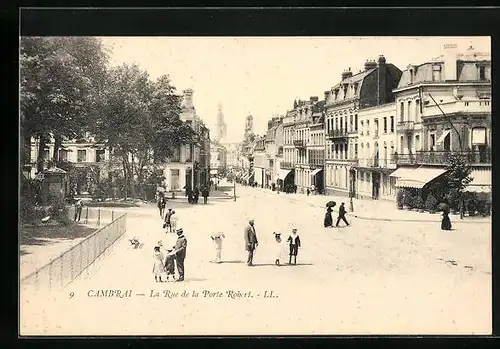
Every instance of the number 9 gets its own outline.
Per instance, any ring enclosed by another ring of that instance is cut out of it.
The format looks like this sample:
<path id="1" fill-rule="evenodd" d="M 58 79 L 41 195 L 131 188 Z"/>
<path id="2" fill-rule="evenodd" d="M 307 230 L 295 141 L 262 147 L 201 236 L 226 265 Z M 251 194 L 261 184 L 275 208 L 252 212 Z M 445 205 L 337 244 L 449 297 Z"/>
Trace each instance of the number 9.
<path id="1" fill-rule="evenodd" d="M 70 295 L 70 299 L 74 297 L 74 292 L 70 292 L 69 297 Z"/>

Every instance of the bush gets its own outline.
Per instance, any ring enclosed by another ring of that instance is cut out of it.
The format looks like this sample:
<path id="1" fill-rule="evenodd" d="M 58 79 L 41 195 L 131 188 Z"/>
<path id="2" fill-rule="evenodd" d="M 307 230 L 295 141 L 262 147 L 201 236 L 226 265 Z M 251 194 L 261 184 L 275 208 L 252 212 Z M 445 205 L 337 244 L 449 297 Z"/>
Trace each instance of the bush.
<path id="1" fill-rule="evenodd" d="M 68 209 L 66 205 L 65 200 L 59 196 L 49 194 L 48 196 L 49 212 L 48 212 L 52 219 L 56 220 L 61 223 L 65 225 L 71 224 L 71 221 L 68 216 Z"/>
<path id="2" fill-rule="evenodd" d="M 405 189 L 404 190 L 403 205 L 410 207 L 414 207 L 413 206 L 414 197 L 411 192 Z"/>
<path id="3" fill-rule="evenodd" d="M 424 207 L 424 203 L 423 199 L 419 196 L 415 196 L 413 199 L 412 206 L 412 208 L 421 209 L 425 208 Z"/>
<path id="4" fill-rule="evenodd" d="M 400 209 L 402 209 L 404 204 L 404 199 L 406 190 L 404 189 L 400 189 L 397 193 L 396 199 L 397 205 L 397 207 Z"/>
<path id="5" fill-rule="evenodd" d="M 425 202 L 425 209 L 429 211 L 430 212 L 435 212 L 436 208 L 437 208 L 438 200 L 431 194 L 429 194 Z"/>
<path id="6" fill-rule="evenodd" d="M 460 197 L 459 192 L 455 189 L 453 189 L 449 191 L 449 192 L 446 196 L 447 202 L 449 203 L 450 207 L 450 209 L 454 211 L 458 211 L 460 206 Z"/>

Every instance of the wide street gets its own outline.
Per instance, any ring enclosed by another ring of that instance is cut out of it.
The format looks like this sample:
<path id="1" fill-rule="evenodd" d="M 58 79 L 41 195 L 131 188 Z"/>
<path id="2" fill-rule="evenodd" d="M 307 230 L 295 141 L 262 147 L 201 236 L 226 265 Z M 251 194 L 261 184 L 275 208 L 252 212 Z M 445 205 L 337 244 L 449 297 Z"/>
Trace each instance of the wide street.
<path id="1" fill-rule="evenodd" d="M 185 282 L 156 284 L 152 273 L 154 244 L 160 239 L 166 245 L 175 243 L 176 235 L 162 232 L 162 222 L 154 205 L 123 209 L 127 214 L 127 231 L 109 256 L 100 260 L 96 266 L 69 285 L 63 292 L 51 296 L 21 292 L 21 334 L 76 335 L 148 335 L 355 334 L 489 334 L 491 330 L 491 225 L 485 223 L 471 224 L 454 220 L 454 231 L 442 231 L 437 222 L 374 221 L 350 217 L 351 227 L 323 228 L 324 209 L 296 199 L 305 196 L 278 194 L 268 191 L 238 186 L 236 203 L 231 199 L 209 199 L 209 204 L 188 205 L 185 201 L 169 201 L 167 205 L 175 209 L 188 240 Z M 292 226 L 298 228 L 302 244 L 299 250 L 297 266 L 274 266 L 274 231 L 280 231 L 286 238 Z M 254 218 L 259 244 L 254 260 L 255 267 L 246 267 L 243 232 L 249 218 Z M 225 233 L 221 264 L 210 263 L 215 251 L 208 234 L 217 230 Z M 132 290 L 130 298 L 90 297 L 98 290 Z M 133 250 L 127 239 L 137 237 L 144 245 L 141 249 Z M 189 297 L 181 297 L 184 290 Z"/>

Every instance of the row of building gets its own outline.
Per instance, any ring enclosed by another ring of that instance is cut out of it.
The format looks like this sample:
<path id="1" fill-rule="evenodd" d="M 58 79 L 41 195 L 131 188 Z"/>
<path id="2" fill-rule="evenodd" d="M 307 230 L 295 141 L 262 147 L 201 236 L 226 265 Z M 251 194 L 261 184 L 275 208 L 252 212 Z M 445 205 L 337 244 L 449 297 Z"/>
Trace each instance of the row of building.
<path id="1" fill-rule="evenodd" d="M 183 92 L 182 108 L 179 119 L 189 124 L 199 136 L 199 143 L 185 144 L 175 149 L 173 156 L 166 161 L 151 163 L 149 167 L 165 178 L 162 184 L 168 192 L 181 192 L 186 187 L 201 187 L 209 183 L 211 170 L 211 152 L 213 148 L 213 143 L 210 138 L 210 131 L 196 111 L 193 102 L 193 89 L 188 89 Z M 88 134 L 82 140 L 64 140 L 59 151 L 59 161 L 72 163 L 76 167 L 90 169 L 98 174 L 102 178 L 108 178 L 113 171 L 122 171 L 121 160 L 113 155 L 113 151 L 100 144 L 96 143 L 92 135 Z M 24 165 L 23 172 L 26 178 L 34 178 L 37 171 L 36 162 L 38 158 L 39 147 L 37 139 L 31 139 L 31 162 Z M 47 169 L 53 156 L 54 148 L 54 139 L 45 146 L 43 157 L 44 161 L 43 167 Z M 89 189 L 84 186 L 80 191 L 85 191 Z M 129 155 L 129 161 L 132 162 L 132 155 Z"/>
<path id="2" fill-rule="evenodd" d="M 252 146 L 242 150 L 250 160 L 249 170 L 244 178 L 262 187 L 291 184 L 296 186 L 299 193 L 313 187 L 322 193 L 363 198 L 395 200 L 398 188 L 408 188 L 426 196 L 432 185 L 444 179 L 446 161 L 453 152 L 465 152 L 473 169 L 473 181 L 466 190 L 480 192 L 491 192 L 491 59 L 489 54 L 477 52 L 471 46 L 466 52 L 458 53 L 456 45 L 444 45 L 444 55 L 418 65 L 408 65 L 405 70 L 401 70 L 381 56 L 376 60 L 367 60 L 362 70 L 355 73 L 349 68 L 343 72 L 337 84 L 325 92 L 322 101 L 317 97 L 294 101 L 293 107 L 282 116 L 272 118 L 268 123 L 267 134 L 256 137 Z"/>

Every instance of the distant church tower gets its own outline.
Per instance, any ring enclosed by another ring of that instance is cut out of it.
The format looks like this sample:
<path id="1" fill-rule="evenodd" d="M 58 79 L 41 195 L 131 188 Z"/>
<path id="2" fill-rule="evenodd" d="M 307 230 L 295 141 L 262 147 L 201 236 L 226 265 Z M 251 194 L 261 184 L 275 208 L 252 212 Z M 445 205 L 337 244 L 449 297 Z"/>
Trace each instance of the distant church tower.
<path id="1" fill-rule="evenodd" d="M 252 115 L 248 115 L 246 118 L 245 129 L 245 138 L 248 138 L 249 135 L 253 134 L 253 117 Z"/>
<path id="2" fill-rule="evenodd" d="M 218 109 L 217 120 L 215 138 L 216 141 L 219 142 L 227 138 L 227 126 L 224 120 L 224 116 L 222 111 L 222 107 L 220 103 L 219 104 Z"/>

